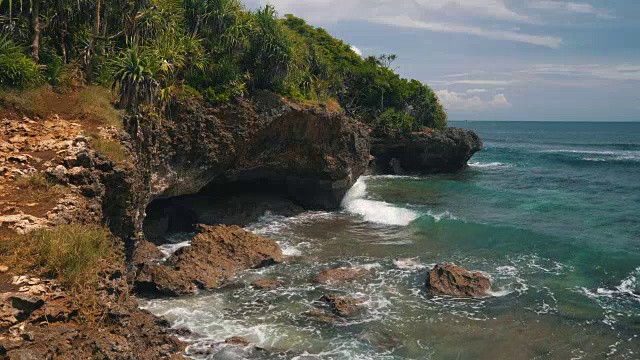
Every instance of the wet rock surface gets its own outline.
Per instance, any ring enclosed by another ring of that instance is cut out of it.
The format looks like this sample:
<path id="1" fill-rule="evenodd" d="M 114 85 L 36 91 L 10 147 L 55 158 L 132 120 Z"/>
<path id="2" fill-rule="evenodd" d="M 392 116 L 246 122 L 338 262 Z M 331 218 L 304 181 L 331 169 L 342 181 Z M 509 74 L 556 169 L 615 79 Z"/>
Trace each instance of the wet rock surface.
<path id="1" fill-rule="evenodd" d="M 429 271 L 425 286 L 432 295 L 444 295 L 466 297 L 486 297 L 491 290 L 491 283 L 489 278 L 484 274 L 480 272 L 471 272 L 459 266 L 449 263 L 443 263 L 435 266 Z"/>
<path id="2" fill-rule="evenodd" d="M 372 139 L 371 154 L 376 158 L 371 170 L 375 174 L 391 174 L 400 175 L 408 173 L 419 174 L 427 174 L 445 172 L 454 172 L 465 168 L 469 159 L 478 151 L 482 149 L 483 143 L 475 132 L 458 128 L 445 128 L 427 132 L 411 133 L 396 139 L 378 138 Z"/>
<path id="3" fill-rule="evenodd" d="M 225 281 L 241 270 L 258 268 L 282 262 L 282 252 L 275 241 L 248 232 L 237 226 L 213 226 L 199 225 L 200 233 L 192 240 L 191 245 L 178 250 L 162 265 L 143 265 L 136 276 L 135 285 L 138 292 L 146 295 L 177 296 L 194 294 L 197 289 L 211 289 L 222 286 Z"/>
<path id="4" fill-rule="evenodd" d="M 362 309 L 361 307 L 362 303 L 356 299 L 350 298 L 345 298 L 332 294 L 327 295 L 325 294 L 318 300 L 327 306 L 330 311 L 339 316 L 344 317 L 353 317 L 357 316 L 361 313 Z"/>

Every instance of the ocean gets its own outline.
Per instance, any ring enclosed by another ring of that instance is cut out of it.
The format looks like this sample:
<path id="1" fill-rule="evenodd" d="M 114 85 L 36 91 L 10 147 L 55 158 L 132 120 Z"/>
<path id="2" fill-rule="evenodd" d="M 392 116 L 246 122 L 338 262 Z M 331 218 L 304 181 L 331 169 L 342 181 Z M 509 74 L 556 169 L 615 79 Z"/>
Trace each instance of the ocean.
<path id="1" fill-rule="evenodd" d="M 287 284 L 283 288 L 269 291 L 237 286 L 188 298 L 143 301 L 141 306 L 167 318 L 177 327 L 187 327 L 205 336 L 190 347 L 191 353 L 232 336 L 241 336 L 273 352 L 244 353 L 238 349 L 222 347 L 208 357 L 215 359 L 258 358 L 341 359 L 640 359 L 640 128 L 640 123 L 508 122 L 453 122 L 449 125 L 477 131 L 486 147 L 472 158 L 469 168 L 459 173 L 424 176 L 363 176 L 346 195 L 341 212 L 308 212 L 289 219 L 268 214 L 247 229 L 279 241 L 286 254 L 296 257 L 294 261 L 268 268 L 245 272 L 237 278 L 242 285 L 263 277 L 278 278 Z M 429 267 L 444 260 L 490 275 L 493 286 L 492 296 L 480 300 L 428 296 L 423 287 Z M 366 312 L 361 316 L 341 323 L 325 324 L 304 315 L 325 292 L 362 300 Z M 343 285 L 329 286 L 313 284 L 310 279 L 324 268 L 340 266 L 366 266 L 373 274 Z"/>

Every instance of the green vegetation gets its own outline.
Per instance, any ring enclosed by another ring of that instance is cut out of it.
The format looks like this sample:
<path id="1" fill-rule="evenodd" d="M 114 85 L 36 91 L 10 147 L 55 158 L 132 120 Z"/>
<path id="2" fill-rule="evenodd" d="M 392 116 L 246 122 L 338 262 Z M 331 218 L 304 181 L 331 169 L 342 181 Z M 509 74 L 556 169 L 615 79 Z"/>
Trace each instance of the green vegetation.
<path id="1" fill-rule="evenodd" d="M 20 235 L 0 242 L 0 255 L 11 268 L 22 267 L 18 270 L 38 269 L 58 279 L 64 284 L 73 287 L 81 286 L 95 281 L 101 270 L 101 261 L 108 259 L 114 255 L 114 243 L 108 230 L 94 225 L 87 225 L 73 224 L 71 225 L 60 225 L 50 229 L 40 229 L 24 235 Z"/>
<path id="2" fill-rule="evenodd" d="M 213 104 L 223 103 L 237 97 L 247 96 L 256 90 L 269 90 L 297 100 L 320 101 L 334 100 L 348 113 L 368 123 L 378 131 L 390 134 L 446 126 L 446 115 L 433 90 L 420 82 L 401 78 L 392 67 L 396 55 L 361 58 L 344 42 L 292 15 L 281 18 L 270 4 L 251 12 L 238 0 L 105 0 L 68 2 L 58 0 L 0 1 L 0 19 L 4 33 L 0 38 L 0 86 L 18 88 L 33 86 L 45 81 L 54 86 L 65 86 L 81 75 L 84 82 L 111 86 L 118 95 L 119 107 L 136 112 L 141 105 L 163 109 L 185 95 L 199 97 Z"/>

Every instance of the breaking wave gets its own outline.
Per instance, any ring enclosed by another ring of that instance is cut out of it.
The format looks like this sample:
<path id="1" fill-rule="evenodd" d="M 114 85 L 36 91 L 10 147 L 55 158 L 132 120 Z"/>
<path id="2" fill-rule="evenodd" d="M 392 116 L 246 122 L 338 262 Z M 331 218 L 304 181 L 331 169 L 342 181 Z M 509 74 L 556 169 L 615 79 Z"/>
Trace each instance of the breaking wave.
<path id="1" fill-rule="evenodd" d="M 386 202 L 367 199 L 366 177 L 361 177 L 346 194 L 342 202 L 342 207 L 348 212 L 359 215 L 367 221 L 387 225 L 406 226 L 419 217 L 419 214 L 411 210 L 395 206 Z"/>

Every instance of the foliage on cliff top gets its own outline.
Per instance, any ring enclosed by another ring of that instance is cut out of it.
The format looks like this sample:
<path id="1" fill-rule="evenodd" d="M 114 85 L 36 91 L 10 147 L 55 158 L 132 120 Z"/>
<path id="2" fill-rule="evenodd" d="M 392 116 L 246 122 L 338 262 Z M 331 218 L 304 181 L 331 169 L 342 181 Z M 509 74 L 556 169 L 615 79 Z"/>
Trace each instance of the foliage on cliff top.
<path id="1" fill-rule="evenodd" d="M 120 106 L 134 112 L 143 103 L 161 107 L 171 102 L 177 88 L 190 87 L 212 103 L 222 103 L 239 96 L 245 96 L 256 90 L 267 90 L 300 100 L 324 101 L 335 99 L 345 111 L 368 122 L 380 132 L 413 131 L 425 126 L 438 128 L 446 125 L 446 115 L 434 92 L 427 86 L 415 80 L 402 79 L 391 67 L 396 55 L 361 58 L 344 42 L 292 15 L 280 18 L 271 5 L 252 11 L 247 10 L 239 0 L 108 0 L 69 2 L 46 0 L 0 2 L 4 43 L 19 60 L 10 62 L 21 66 L 9 73 L 4 70 L 0 85 L 6 87 L 27 87 L 45 80 L 54 86 L 61 85 L 73 69 L 79 69 L 87 82 L 111 85 L 119 92 Z M 0 48 L 0 71 L 6 55 Z"/>

